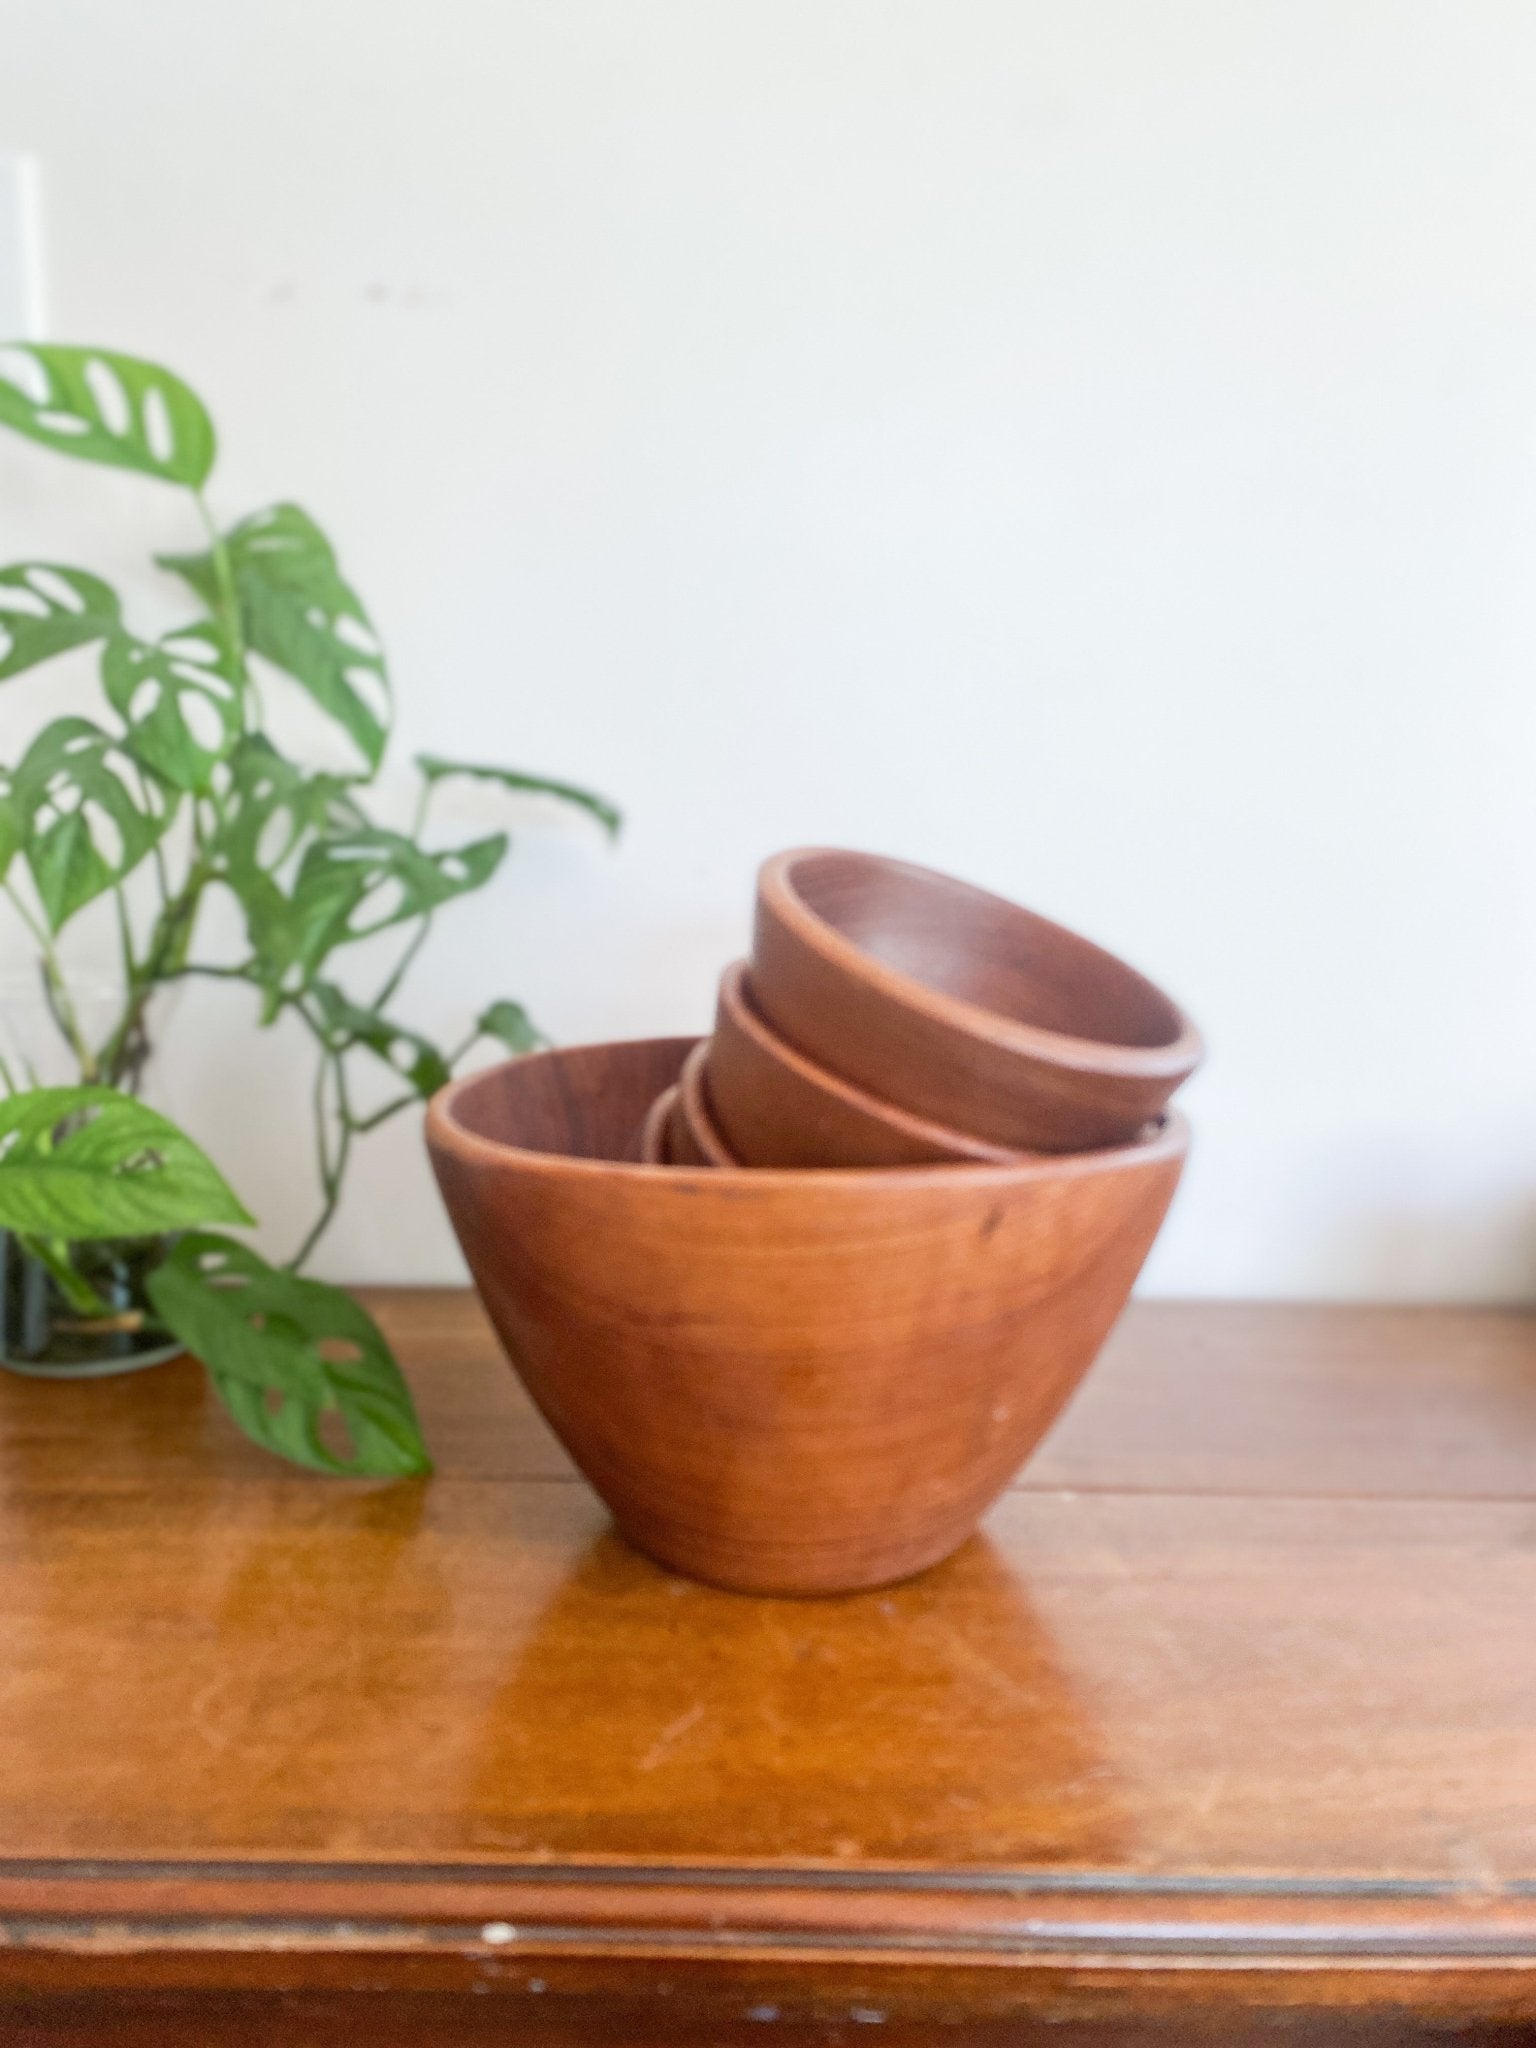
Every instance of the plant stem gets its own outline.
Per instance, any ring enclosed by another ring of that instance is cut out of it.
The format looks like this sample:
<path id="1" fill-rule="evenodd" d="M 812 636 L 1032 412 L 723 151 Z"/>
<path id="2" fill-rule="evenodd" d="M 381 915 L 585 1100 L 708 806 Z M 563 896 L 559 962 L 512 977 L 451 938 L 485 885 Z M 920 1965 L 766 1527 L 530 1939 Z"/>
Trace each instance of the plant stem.
<path id="1" fill-rule="evenodd" d="M 344 1055 L 325 1044 L 315 1095 L 315 1106 L 323 1201 L 321 1211 L 295 1254 L 287 1262 L 287 1271 L 299 1272 L 329 1227 L 339 1207 L 349 1154 L 357 1126 L 352 1115 L 344 1068 Z M 327 1071 L 334 1081 L 338 1143 L 333 1155 L 324 1140 L 324 1081 Z"/>
<path id="2" fill-rule="evenodd" d="M 206 850 L 199 852 L 180 890 L 158 916 L 143 958 L 133 971 L 122 1017 L 101 1051 L 100 1068 L 107 1085 L 119 1086 L 124 1076 L 141 1068 L 148 1049 L 144 1037 L 144 1015 L 156 987 L 182 968 L 203 892 L 214 873 L 214 861 Z"/>
<path id="3" fill-rule="evenodd" d="M 250 966 L 228 967 L 189 962 L 166 970 L 160 979 L 166 982 L 192 977 L 245 982 L 260 986 L 259 978 Z"/>
<path id="4" fill-rule="evenodd" d="M 156 876 L 162 905 L 169 901 L 170 891 L 169 879 L 160 837 L 156 837 L 151 846 L 151 859 Z M 152 812 L 154 803 L 148 781 L 141 766 L 130 757 L 130 764 L 142 807 L 147 815 Z"/>
<path id="5" fill-rule="evenodd" d="M 331 1175 L 330 1154 L 327 1133 L 325 1096 L 327 1081 L 330 1075 L 332 1056 L 328 1047 L 323 1047 L 317 1066 L 312 1102 L 317 1170 L 322 1192 L 329 1188 Z"/>
<path id="6" fill-rule="evenodd" d="M 7 880 L 0 886 L 27 928 L 41 955 L 41 972 L 44 996 L 48 1009 L 79 1065 L 82 1082 L 93 1083 L 98 1079 L 98 1063 L 82 1031 L 59 957 L 47 929 L 33 917 L 11 882 Z"/>
<path id="7" fill-rule="evenodd" d="M 211 791 L 206 800 L 213 819 L 206 824 L 197 798 L 191 801 L 193 860 L 180 888 L 173 891 L 159 841 L 153 849 L 162 903 L 141 962 L 134 959 L 122 890 L 117 892 L 128 988 L 122 1015 L 102 1049 L 98 1067 L 108 1084 L 135 1086 L 149 1049 L 144 1028 L 145 1013 L 157 985 L 183 972 L 203 893 L 218 868 L 210 843 L 225 820 L 219 794 Z M 213 610 L 229 643 L 244 706 L 249 666 L 230 554 L 201 492 L 191 494 L 208 539 L 219 600 Z"/>
<path id="8" fill-rule="evenodd" d="M 110 1315 L 111 1309 L 87 1279 L 72 1266 L 67 1243 L 28 1233 L 17 1233 L 17 1242 L 23 1250 L 44 1266 L 71 1306 L 80 1313 L 96 1317 Z"/>
<path id="9" fill-rule="evenodd" d="M 429 934 L 432 926 L 432 912 L 423 915 L 420 923 L 393 970 L 373 1000 L 371 1007 L 376 1011 L 381 1011 L 397 991 Z"/>
<path id="10" fill-rule="evenodd" d="M 394 1099 L 365 1117 L 354 1120 L 351 1127 L 354 1135 L 364 1135 L 374 1130 L 403 1110 L 420 1103 L 422 1098 L 414 1089 Z"/>
<path id="11" fill-rule="evenodd" d="M 483 1035 L 477 1025 L 468 1034 L 459 1045 L 445 1055 L 445 1062 L 451 1071 L 457 1068 L 458 1064 L 479 1041 Z"/>
<path id="12" fill-rule="evenodd" d="M 239 601 L 229 549 L 200 490 L 193 490 L 192 495 L 207 536 L 218 597 L 216 610 L 233 653 L 242 695 L 242 716 L 244 716 L 246 689 L 249 682 L 248 651 L 245 642 Z"/>
<path id="13" fill-rule="evenodd" d="M 435 785 L 433 780 L 423 775 L 413 814 L 409 837 L 414 841 L 419 841 L 425 825 L 429 806 Z"/>

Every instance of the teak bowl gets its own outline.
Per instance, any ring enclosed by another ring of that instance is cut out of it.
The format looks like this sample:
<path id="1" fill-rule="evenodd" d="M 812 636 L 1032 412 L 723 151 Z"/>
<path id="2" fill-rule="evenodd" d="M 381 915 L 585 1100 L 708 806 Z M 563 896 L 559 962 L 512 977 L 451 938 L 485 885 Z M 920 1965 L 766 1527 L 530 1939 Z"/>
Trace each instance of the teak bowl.
<path id="1" fill-rule="evenodd" d="M 767 1023 L 802 1054 L 878 1098 L 926 1119 L 1010 1150 L 1064 1152 L 1129 1142 L 1163 1107 L 1202 1057 L 1200 1036 L 1169 998 L 1138 973 L 1084 938 L 995 896 L 927 869 L 859 853 L 809 849 L 776 855 L 760 871 L 751 971 L 755 1003 Z"/>
<path id="2" fill-rule="evenodd" d="M 739 1163 L 756 1167 L 829 1168 L 877 1168 L 938 1163 L 1010 1164 L 1020 1155 L 921 1119 L 856 1087 L 802 1055 L 773 1031 L 754 1008 L 746 962 L 737 962 L 722 976 L 707 1064 L 708 1095 L 720 1135 Z"/>
<path id="3" fill-rule="evenodd" d="M 1077 1386 L 1121 1308 L 1173 1196 L 1188 1141 L 1179 1119 L 1132 1148 L 997 1167 L 941 1166 L 870 1173 L 661 1169 L 621 1160 L 648 1105 L 677 1079 L 692 1041 L 670 1039 L 536 1053 L 450 1084 L 429 1106 L 426 1140 L 449 1215 L 504 1348 L 544 1415 L 633 1544 L 664 1563 L 706 1581 L 744 1591 L 817 1595 L 891 1582 L 944 1558 L 968 1536 Z"/>
<path id="4" fill-rule="evenodd" d="M 647 1110 L 640 1127 L 638 1141 L 638 1157 L 641 1162 L 650 1165 L 671 1164 L 671 1122 L 678 1098 L 678 1090 L 675 1084 L 661 1092 Z"/>
<path id="5" fill-rule="evenodd" d="M 739 1168 L 742 1162 L 719 1128 L 705 1083 L 705 1063 L 709 1048 L 706 1041 L 699 1042 L 689 1054 L 682 1067 L 670 1119 L 670 1158 L 674 1164 L 716 1168 Z"/>

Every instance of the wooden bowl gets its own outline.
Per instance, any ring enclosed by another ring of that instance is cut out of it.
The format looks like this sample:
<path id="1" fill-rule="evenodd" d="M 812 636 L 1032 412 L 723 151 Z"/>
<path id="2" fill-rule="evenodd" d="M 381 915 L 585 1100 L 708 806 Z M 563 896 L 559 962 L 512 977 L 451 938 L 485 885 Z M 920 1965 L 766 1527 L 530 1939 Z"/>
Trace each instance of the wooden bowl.
<path id="1" fill-rule="evenodd" d="M 799 1053 L 769 1027 L 755 1009 L 746 962 L 737 962 L 722 976 L 707 1066 L 708 1097 L 720 1136 L 742 1165 L 808 1168 L 872 1168 L 955 1162 L 1005 1164 L 1023 1156 L 911 1115 L 852 1085 Z"/>
<path id="2" fill-rule="evenodd" d="M 1120 1310 L 1172 1197 L 1188 1142 L 1179 1119 L 1136 1147 L 1001 1166 L 933 1166 L 884 1172 L 658 1169 L 621 1160 L 646 1107 L 677 1079 L 692 1041 L 662 1040 L 535 1053 L 453 1083 L 430 1104 L 426 1135 L 439 1185 L 473 1275 L 508 1356 L 551 1425 L 634 1545 L 668 1565 L 718 1585 L 752 1592 L 828 1593 L 893 1581 L 942 1559 L 965 1539 L 1076 1388 Z"/>
<path id="3" fill-rule="evenodd" d="M 775 1031 L 803 1054 L 869 1093 L 916 1115 L 1010 1150 L 1066 1152 L 1131 1141 L 1163 1108 L 1203 1055 L 1200 1037 L 1171 1000 L 1137 972 L 1068 930 L 988 893 L 932 871 L 861 853 L 806 848 L 774 856 L 760 870 L 751 971 L 756 1007 Z"/>
<path id="4" fill-rule="evenodd" d="M 639 1130 L 637 1150 L 640 1162 L 651 1165 L 667 1165 L 672 1163 L 671 1121 L 678 1097 L 676 1084 L 661 1091 L 647 1111 Z"/>
<path id="5" fill-rule="evenodd" d="M 709 1049 L 707 1041 L 699 1041 L 685 1060 L 675 1094 L 670 1126 L 670 1156 L 675 1164 L 714 1168 L 738 1168 L 742 1163 L 719 1129 L 705 1085 L 705 1063 Z"/>

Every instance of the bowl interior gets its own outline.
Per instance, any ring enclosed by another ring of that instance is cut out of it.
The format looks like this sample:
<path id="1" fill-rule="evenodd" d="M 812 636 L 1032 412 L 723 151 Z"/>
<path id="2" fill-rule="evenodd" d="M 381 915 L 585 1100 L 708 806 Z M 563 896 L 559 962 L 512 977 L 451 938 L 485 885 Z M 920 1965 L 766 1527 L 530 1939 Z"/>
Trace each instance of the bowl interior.
<path id="1" fill-rule="evenodd" d="M 1178 1010 L 1154 985 L 1112 955 L 1032 912 L 941 874 L 868 855 L 827 850 L 798 856 L 785 870 L 789 887 L 815 916 L 862 953 L 923 986 L 1032 1027 L 1060 1034 L 1133 1047 L 1159 1047 L 1175 1043 L 1184 1027 Z"/>
<path id="2" fill-rule="evenodd" d="M 694 1037 L 587 1046 L 532 1054 L 498 1066 L 457 1085 L 451 1096 L 452 1122 L 477 1138 L 534 1152 L 604 1161 L 633 1161 L 636 1132 L 658 1096 L 676 1083 L 685 1059 L 698 1041 Z"/>

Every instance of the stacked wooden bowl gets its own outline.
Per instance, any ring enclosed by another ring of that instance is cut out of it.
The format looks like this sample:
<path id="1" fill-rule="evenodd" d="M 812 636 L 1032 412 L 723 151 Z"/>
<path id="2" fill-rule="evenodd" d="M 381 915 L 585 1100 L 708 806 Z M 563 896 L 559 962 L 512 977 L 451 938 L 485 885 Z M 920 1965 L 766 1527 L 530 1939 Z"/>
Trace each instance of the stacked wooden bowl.
<path id="1" fill-rule="evenodd" d="M 448 1211 L 505 1350 L 546 1417 L 632 1541 L 665 1564 L 737 1591 L 830 1594 L 880 1584 L 938 1562 L 966 1539 L 1078 1385 L 1123 1305 L 1174 1195 L 1188 1133 L 1167 1102 L 1201 1057 L 1197 1033 L 1166 995 L 1107 953 L 1040 917 L 942 875 L 864 854 L 806 849 L 773 857 L 761 871 L 751 960 L 726 970 L 711 1038 L 640 1041 L 534 1054 L 453 1083 L 430 1105 L 427 1140 Z"/>
<path id="2" fill-rule="evenodd" d="M 649 1163 L 696 1167 L 871 1168 L 967 1163 L 996 1165 L 1129 1143 L 1154 1122 L 1202 1056 L 1199 1036 L 1173 1003 L 1145 978 L 1084 938 L 1004 900 L 932 871 L 860 853 L 805 849 L 777 855 L 760 871 L 752 958 L 729 967 L 721 981 L 713 1037 L 690 1053 L 678 1082 L 651 1106 L 639 1137 L 640 1156 Z"/>

